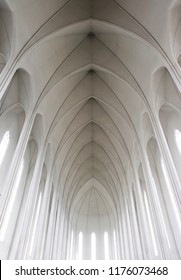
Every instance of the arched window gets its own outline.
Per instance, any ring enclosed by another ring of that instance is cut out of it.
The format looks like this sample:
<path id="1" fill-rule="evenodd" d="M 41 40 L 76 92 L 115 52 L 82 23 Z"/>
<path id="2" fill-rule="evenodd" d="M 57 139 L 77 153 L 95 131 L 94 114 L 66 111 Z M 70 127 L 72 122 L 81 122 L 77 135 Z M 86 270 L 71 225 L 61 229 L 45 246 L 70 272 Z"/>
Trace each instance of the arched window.
<path id="1" fill-rule="evenodd" d="M 180 154 L 181 156 L 181 132 L 179 130 L 175 130 L 175 141 Z"/>
<path id="2" fill-rule="evenodd" d="M 93 232 L 91 235 L 91 258 L 92 260 L 96 260 L 96 234 Z"/>
<path id="3" fill-rule="evenodd" d="M 9 131 L 7 131 L 4 135 L 1 141 L 0 146 L 0 167 L 4 159 L 5 155 L 7 151 L 8 145 L 9 145 L 10 135 Z"/>
<path id="4" fill-rule="evenodd" d="M 105 232 L 104 235 L 104 248 L 105 256 L 105 260 L 109 260 L 109 243 L 108 236 L 108 232 Z"/>
<path id="5" fill-rule="evenodd" d="M 21 179 L 24 166 L 24 159 L 23 159 L 20 164 L 16 178 L 14 184 L 11 194 L 9 199 L 7 208 L 5 214 L 2 226 L 0 232 L 0 241 L 3 241 L 5 236 L 6 232 L 9 222 L 13 209 L 15 201 L 19 188 Z"/>

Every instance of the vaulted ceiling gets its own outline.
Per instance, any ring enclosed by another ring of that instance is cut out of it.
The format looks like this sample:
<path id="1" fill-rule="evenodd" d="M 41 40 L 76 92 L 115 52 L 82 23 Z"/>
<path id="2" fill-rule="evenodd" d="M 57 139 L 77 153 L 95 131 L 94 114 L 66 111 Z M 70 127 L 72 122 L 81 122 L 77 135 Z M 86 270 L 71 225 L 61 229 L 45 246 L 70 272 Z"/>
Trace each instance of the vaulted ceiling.
<path id="1" fill-rule="evenodd" d="M 160 68 L 166 68 L 173 74 L 176 85 L 181 78 L 179 65 L 177 58 L 179 54 L 181 41 L 179 30 L 180 15 L 176 12 L 175 7 L 180 10 L 181 2 L 169 0 L 42 0 L 0 0 L 2 26 L 0 48 L 0 64 L 2 69 L 3 85 L 16 75 L 24 84 L 24 97 L 17 97 L 18 102 L 23 103 L 26 115 L 34 114 L 42 116 L 41 129 L 42 142 L 50 146 L 50 159 L 55 169 L 56 179 L 63 188 L 61 192 L 66 199 L 66 205 L 72 205 L 73 212 L 78 206 L 79 211 L 101 213 L 115 211 L 118 197 L 125 187 L 130 186 L 132 179 L 130 174 L 134 164 L 139 165 L 139 157 L 136 150 L 141 151 L 140 147 L 144 137 L 143 124 L 143 117 L 145 113 L 151 114 L 156 106 L 154 90 L 157 85 L 154 78 L 154 73 Z"/>

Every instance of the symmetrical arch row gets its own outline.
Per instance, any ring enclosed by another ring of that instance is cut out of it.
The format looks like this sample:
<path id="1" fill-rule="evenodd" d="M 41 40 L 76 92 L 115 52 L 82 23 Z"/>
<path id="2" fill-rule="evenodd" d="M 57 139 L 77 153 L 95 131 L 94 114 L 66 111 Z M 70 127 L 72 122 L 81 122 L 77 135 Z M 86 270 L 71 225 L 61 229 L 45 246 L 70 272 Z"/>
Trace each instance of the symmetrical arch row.
<path id="1" fill-rule="evenodd" d="M 11 1 L 1 0 L 0 7 L 3 23 L 1 33 L 4 42 L 0 48 L 0 88 L 0 182 L 4 182 L 0 186 L 0 246 L 1 258 L 12 259 L 180 259 L 181 255 L 181 124 L 181 108 L 180 91 L 181 87 L 180 56 L 181 45 L 179 39 L 180 19 L 178 13 L 181 4 L 169 0 L 165 7 L 166 15 L 161 10 L 162 20 L 167 18 L 171 32 L 166 45 L 166 36 L 161 42 L 151 28 L 149 33 L 145 21 L 122 1 L 93 1 L 92 6 L 88 0 L 52 1 L 51 6 L 47 0 L 47 6 L 39 21 L 36 17 L 31 27 L 23 27 L 29 31 L 20 39 L 21 28 L 18 21 L 18 16 L 23 17 L 17 2 L 13 8 Z M 35 6 L 27 4 L 24 11 L 35 12 Z M 5 26 L 10 18 L 14 21 L 14 25 Z M 139 4 L 144 5 L 141 0 L 136 0 Z M 38 0 L 37 9 L 42 1 Z"/>

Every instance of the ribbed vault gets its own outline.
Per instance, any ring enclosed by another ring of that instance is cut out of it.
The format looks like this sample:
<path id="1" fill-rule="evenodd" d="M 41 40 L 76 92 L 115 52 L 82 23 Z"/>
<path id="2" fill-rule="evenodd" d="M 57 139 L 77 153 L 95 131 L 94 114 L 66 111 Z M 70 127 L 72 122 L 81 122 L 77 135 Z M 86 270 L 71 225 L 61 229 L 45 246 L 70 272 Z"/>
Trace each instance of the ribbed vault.
<path id="1" fill-rule="evenodd" d="M 116 232 L 117 247 L 119 252 L 113 251 L 115 239 L 110 241 L 110 258 L 143 258 L 150 257 L 147 249 L 143 250 L 145 240 L 141 236 L 140 219 L 135 227 L 137 246 L 130 244 L 131 236 L 131 225 L 127 225 L 128 237 L 125 231 L 126 217 L 130 216 L 132 212 L 139 216 L 139 206 L 134 206 L 140 194 L 135 196 L 135 184 L 144 181 L 137 172 L 141 162 L 148 163 L 144 156 L 146 145 L 154 131 L 149 123 L 156 124 L 157 119 L 154 114 L 158 107 L 156 103 L 162 104 L 163 94 L 152 93 L 160 90 L 161 77 L 155 74 L 158 69 L 168 69 L 171 74 L 170 79 L 175 85 L 175 94 L 180 102 L 179 92 L 181 76 L 179 64 L 176 60 L 181 47 L 178 31 L 173 39 L 173 34 L 167 37 L 167 28 L 178 4 L 171 0 L 157 1 L 129 0 L 52 0 L 24 1 L 0 0 L 0 18 L 3 22 L 0 35 L 4 43 L 0 45 L 1 99 L 1 114 L 21 104 L 25 111 L 27 127 L 34 142 L 36 141 L 39 151 L 43 150 L 46 169 L 50 174 L 48 195 L 52 192 L 51 203 L 57 205 L 56 221 L 52 222 L 58 224 L 59 231 L 51 232 L 51 229 L 47 230 L 47 236 L 55 235 L 47 247 L 45 242 L 34 246 L 34 258 L 78 258 L 78 236 L 81 231 L 84 237 L 84 245 L 83 258 L 91 259 L 90 237 L 93 232 L 97 235 L 98 249 L 97 258 L 104 259 L 103 235 L 106 231 L 110 235 Z M 15 255 L 26 259 L 28 246 Z M 17 87 L 17 93 L 12 102 L 11 85 Z M 169 40 L 175 40 L 174 54 Z M 15 251 L 9 250 L 10 257 L 14 257 Z M 19 143 L 19 150 L 23 156 L 23 149 Z M 150 116 L 148 122 L 144 121 L 146 115 Z M 127 203 L 132 205 L 132 210 L 128 209 Z M 175 23 L 169 28 L 175 30 Z M 133 199 L 128 195 L 133 191 Z M 149 132 L 143 135 L 147 127 Z M 150 176 L 145 171 L 143 176 Z M 41 234 L 37 233 L 37 241 Z M 10 178 L 7 184 L 11 185 Z M 177 20 L 179 28 L 179 15 Z M 35 198 L 39 194 L 35 192 Z M 56 192 L 56 198 L 52 195 Z M 23 140 L 23 135 L 19 141 Z"/>

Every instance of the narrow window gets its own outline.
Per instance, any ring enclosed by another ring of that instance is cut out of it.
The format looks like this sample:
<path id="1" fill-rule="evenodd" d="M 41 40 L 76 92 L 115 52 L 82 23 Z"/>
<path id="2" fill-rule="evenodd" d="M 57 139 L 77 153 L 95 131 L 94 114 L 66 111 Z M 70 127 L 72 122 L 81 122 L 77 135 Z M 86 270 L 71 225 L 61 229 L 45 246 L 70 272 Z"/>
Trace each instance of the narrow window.
<path id="1" fill-rule="evenodd" d="M 114 229 L 113 234 L 114 246 L 114 250 L 115 260 L 119 259 L 117 257 L 117 249 L 116 236 L 115 231 Z"/>
<path id="2" fill-rule="evenodd" d="M 6 231 L 7 229 L 11 214 L 12 214 L 14 204 L 18 191 L 20 184 L 20 182 L 24 166 L 24 159 L 23 159 L 20 164 L 19 168 L 14 185 L 9 199 L 7 208 L 5 214 L 2 226 L 0 232 L 0 241 L 3 241 L 5 236 Z"/>
<path id="3" fill-rule="evenodd" d="M 104 234 L 104 248 L 105 256 L 105 260 L 108 260 L 109 258 L 109 245 L 108 234 L 106 231 Z"/>
<path id="4" fill-rule="evenodd" d="M 96 260 L 96 234 L 93 232 L 91 235 L 91 258 L 92 260 Z"/>
<path id="5" fill-rule="evenodd" d="M 79 247 L 78 254 L 79 260 L 82 260 L 83 256 L 83 234 L 81 231 L 79 234 Z"/>
<path id="6" fill-rule="evenodd" d="M 10 135 L 9 131 L 7 131 L 4 135 L 1 141 L 0 146 L 0 167 L 4 159 L 5 155 L 6 154 L 9 143 Z"/>
<path id="7" fill-rule="evenodd" d="M 71 239 L 70 252 L 70 258 L 72 261 L 73 257 L 73 248 L 74 234 L 72 229 L 71 235 Z"/>

